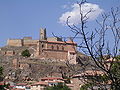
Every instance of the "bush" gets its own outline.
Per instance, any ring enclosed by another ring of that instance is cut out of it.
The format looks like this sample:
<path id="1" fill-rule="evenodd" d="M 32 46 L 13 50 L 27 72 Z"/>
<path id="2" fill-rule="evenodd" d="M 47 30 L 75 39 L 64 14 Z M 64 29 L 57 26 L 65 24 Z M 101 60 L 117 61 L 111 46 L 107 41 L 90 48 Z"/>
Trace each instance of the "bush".
<path id="1" fill-rule="evenodd" d="M 24 57 L 30 57 L 31 55 L 28 49 L 27 49 L 23 51 L 22 51 L 21 55 Z"/>
<path id="2" fill-rule="evenodd" d="M 3 81 L 3 67 L 0 66 L 0 81 Z"/>
<path id="3" fill-rule="evenodd" d="M 92 85 L 89 83 L 82 85 L 80 89 L 81 90 L 88 90 L 88 87 L 89 89 Z"/>

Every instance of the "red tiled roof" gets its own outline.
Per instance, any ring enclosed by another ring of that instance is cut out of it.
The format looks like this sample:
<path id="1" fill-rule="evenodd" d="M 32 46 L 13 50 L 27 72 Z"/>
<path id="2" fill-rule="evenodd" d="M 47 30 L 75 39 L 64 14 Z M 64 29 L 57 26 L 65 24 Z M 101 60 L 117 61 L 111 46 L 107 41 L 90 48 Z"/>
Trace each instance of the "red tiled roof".
<path id="1" fill-rule="evenodd" d="M 32 84 L 32 86 L 39 85 L 49 85 L 45 82 L 42 81 Z"/>
<path id="2" fill-rule="evenodd" d="M 16 87 L 14 86 L 8 86 L 11 87 Z"/>
<path id="3" fill-rule="evenodd" d="M 5 83 L 6 82 L 2 81 L 1 80 L 0 85 L 5 85 Z"/>
<path id="4" fill-rule="evenodd" d="M 64 81 L 48 81 L 48 83 L 60 83 L 60 82 L 64 83 Z"/>
<path id="5" fill-rule="evenodd" d="M 77 44 L 77 43 L 70 41 L 65 41 L 67 42 L 61 41 L 44 41 L 42 42 L 54 43 L 67 44 L 65 43 L 70 44 Z"/>
<path id="6" fill-rule="evenodd" d="M 26 83 L 19 83 L 15 85 L 19 86 L 26 86 L 28 84 Z"/>
<path id="7" fill-rule="evenodd" d="M 4 85 L 4 83 L 0 83 L 0 85 Z"/>

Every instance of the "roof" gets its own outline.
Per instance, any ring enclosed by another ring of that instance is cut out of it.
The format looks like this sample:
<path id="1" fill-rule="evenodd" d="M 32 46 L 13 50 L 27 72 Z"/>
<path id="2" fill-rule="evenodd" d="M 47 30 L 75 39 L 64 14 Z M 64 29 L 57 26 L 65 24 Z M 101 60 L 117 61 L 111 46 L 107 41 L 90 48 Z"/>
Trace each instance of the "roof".
<path id="1" fill-rule="evenodd" d="M 26 86 L 28 84 L 26 83 L 17 83 L 16 86 Z"/>
<path id="2" fill-rule="evenodd" d="M 64 81 L 63 81 L 48 81 L 48 83 L 61 83 L 59 82 L 64 83 Z"/>
<path id="3" fill-rule="evenodd" d="M 37 82 L 33 84 L 32 85 L 32 86 L 41 85 L 46 85 L 44 86 L 48 85 L 46 82 L 40 81 L 38 82 Z"/>
<path id="4" fill-rule="evenodd" d="M 5 83 L 4 82 L 0 82 L 0 85 L 5 85 Z"/>
<path id="5" fill-rule="evenodd" d="M 77 43 L 76 43 L 72 41 L 73 42 L 69 41 L 41 41 L 44 42 L 52 43 L 65 44 L 73 44 L 77 45 Z"/>

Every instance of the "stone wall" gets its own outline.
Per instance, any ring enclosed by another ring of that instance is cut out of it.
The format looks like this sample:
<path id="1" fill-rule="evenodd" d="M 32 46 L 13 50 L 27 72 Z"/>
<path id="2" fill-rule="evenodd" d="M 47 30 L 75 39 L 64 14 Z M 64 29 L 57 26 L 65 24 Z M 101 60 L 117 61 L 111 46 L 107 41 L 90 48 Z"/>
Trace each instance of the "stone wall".
<path id="1" fill-rule="evenodd" d="M 57 51 L 51 50 L 53 51 L 49 50 L 45 50 L 43 51 L 44 55 L 45 58 L 56 59 L 63 60 L 67 60 L 67 52 L 61 51 Z"/>
<path id="2" fill-rule="evenodd" d="M 70 64 L 77 64 L 76 60 L 77 54 L 76 56 L 76 52 L 72 51 L 68 51 L 68 59 Z"/>
<path id="3" fill-rule="evenodd" d="M 19 67 L 19 60 L 17 59 L 13 59 L 12 62 L 13 67 L 16 69 Z"/>
<path id="4" fill-rule="evenodd" d="M 28 37 L 26 37 L 22 39 L 8 39 L 7 41 L 7 45 L 10 46 L 37 46 L 37 44 L 38 40 L 32 40 L 32 38 Z"/>
<path id="5" fill-rule="evenodd" d="M 47 38 L 47 41 L 62 41 L 62 39 L 57 37 L 51 37 Z"/>
<path id="6" fill-rule="evenodd" d="M 6 50 L 5 55 L 10 56 L 11 56 L 15 55 L 15 51 L 11 50 L 13 51 L 7 51 Z"/>
<path id="7" fill-rule="evenodd" d="M 76 45 L 78 44 L 72 43 L 68 42 L 70 43 L 58 41 L 39 41 L 37 47 L 37 52 L 36 53 L 38 54 L 35 54 L 41 58 L 53 59 L 65 61 L 67 60 L 71 60 L 69 61 L 73 64 L 76 64 Z"/>
<path id="8" fill-rule="evenodd" d="M 7 41 L 7 45 L 10 46 L 23 46 L 22 39 L 8 39 Z"/>
<path id="9" fill-rule="evenodd" d="M 29 68 L 29 64 L 25 63 L 20 63 L 19 66 L 20 69 L 25 69 Z"/>
<path id="10" fill-rule="evenodd" d="M 35 55 L 33 56 L 37 57 L 44 58 L 50 59 L 48 58 L 52 59 L 67 60 L 71 60 L 69 61 L 73 63 L 76 62 L 76 48 L 77 44 L 72 41 L 72 40 L 64 42 L 63 42 L 61 38 L 55 37 L 47 38 L 46 35 L 46 29 L 41 29 L 40 32 L 40 40 L 33 40 L 32 37 L 25 37 L 22 39 L 10 39 L 7 41 L 7 45 L 10 46 L 26 46 L 28 47 L 33 46 L 37 48 L 37 50 L 35 50 Z"/>
<path id="11" fill-rule="evenodd" d="M 37 46 L 37 44 L 38 40 L 23 40 L 23 46 Z"/>

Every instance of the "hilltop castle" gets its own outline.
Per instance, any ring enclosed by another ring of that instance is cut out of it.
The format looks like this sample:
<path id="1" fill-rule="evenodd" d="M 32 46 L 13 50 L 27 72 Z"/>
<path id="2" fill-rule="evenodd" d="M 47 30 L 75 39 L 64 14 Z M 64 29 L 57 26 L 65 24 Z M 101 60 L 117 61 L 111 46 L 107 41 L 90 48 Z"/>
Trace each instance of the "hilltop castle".
<path id="1" fill-rule="evenodd" d="M 30 47 L 34 46 L 32 47 L 36 47 L 36 51 L 34 56 L 37 58 L 51 59 L 62 60 L 60 61 L 65 61 L 69 60 L 70 63 L 75 64 L 76 64 L 76 48 L 77 44 L 75 42 L 71 41 L 65 41 L 67 42 L 62 41 L 62 39 L 58 37 L 47 37 L 46 34 L 46 29 L 40 29 L 40 39 L 38 40 L 33 40 L 32 37 L 25 37 L 22 39 L 8 39 L 7 41 L 7 45 L 10 46 L 20 47 L 25 46 Z"/>

